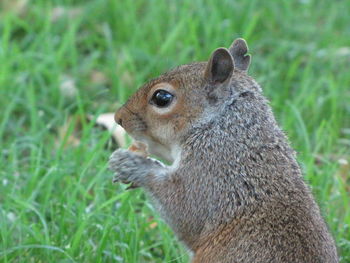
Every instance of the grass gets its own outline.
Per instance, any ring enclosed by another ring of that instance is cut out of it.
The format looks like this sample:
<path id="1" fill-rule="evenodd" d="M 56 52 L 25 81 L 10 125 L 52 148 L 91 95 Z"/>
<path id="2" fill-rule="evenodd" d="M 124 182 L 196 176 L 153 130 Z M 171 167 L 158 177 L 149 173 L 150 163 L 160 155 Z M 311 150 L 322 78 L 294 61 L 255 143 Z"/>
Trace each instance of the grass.
<path id="1" fill-rule="evenodd" d="M 110 141 L 110 134 L 96 127 L 86 116 L 90 114 L 94 120 L 100 113 L 113 111 L 144 82 L 174 66 L 197 60 L 206 60 L 215 47 L 230 45 L 235 37 L 244 37 L 248 41 L 253 59 L 249 74 L 258 80 L 269 99 L 279 122 L 288 134 L 294 148 L 298 151 L 300 164 L 336 240 L 342 262 L 350 262 L 350 84 L 350 28 L 350 1 L 320 1 L 314 0 L 292 1 L 209 1 L 189 0 L 178 1 L 104 0 L 78 1 L 30 1 L 2 1 L 0 16 L 0 262 L 188 262 L 186 251 L 176 240 L 171 231 L 160 219 L 141 190 L 125 191 L 124 185 L 111 185 L 111 175 L 106 166 L 109 155 L 115 147 Z"/>

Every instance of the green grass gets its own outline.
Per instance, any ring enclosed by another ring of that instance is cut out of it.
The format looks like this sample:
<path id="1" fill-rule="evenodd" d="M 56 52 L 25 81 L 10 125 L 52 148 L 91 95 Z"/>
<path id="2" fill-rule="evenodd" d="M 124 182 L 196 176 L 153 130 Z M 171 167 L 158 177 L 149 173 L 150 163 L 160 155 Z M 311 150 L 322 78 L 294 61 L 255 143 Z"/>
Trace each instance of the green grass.
<path id="1" fill-rule="evenodd" d="M 214 0 L 152 1 L 133 0 L 49 1 L 39 0 L 28 2 L 22 11 L 13 4 L 1 6 L 0 14 L 0 262 L 188 262 L 186 251 L 176 240 L 171 231 L 160 219 L 141 190 L 124 191 L 125 186 L 111 184 L 112 175 L 107 169 L 107 160 L 114 147 L 111 143 L 109 133 L 96 127 L 93 122 L 86 121 L 86 116 L 113 111 L 144 82 L 176 65 L 207 59 L 214 48 L 221 46 L 229 46 L 234 38 L 243 37 L 247 39 L 253 59 L 249 74 L 258 80 L 271 103 L 278 120 L 288 134 L 293 146 L 299 152 L 299 161 L 318 201 L 336 241 L 343 262 L 350 262 L 350 168 L 339 160 L 350 162 L 350 29 L 350 1 L 321 1 L 317 0 L 291 1 L 218 1 Z M 73 80 L 76 90 L 72 96 L 64 95 L 60 88 L 65 78 Z M 65 7 L 69 14 L 53 21 L 52 15 L 58 6 Z M 97 72 L 103 76 L 102 80 L 91 79 Z"/>

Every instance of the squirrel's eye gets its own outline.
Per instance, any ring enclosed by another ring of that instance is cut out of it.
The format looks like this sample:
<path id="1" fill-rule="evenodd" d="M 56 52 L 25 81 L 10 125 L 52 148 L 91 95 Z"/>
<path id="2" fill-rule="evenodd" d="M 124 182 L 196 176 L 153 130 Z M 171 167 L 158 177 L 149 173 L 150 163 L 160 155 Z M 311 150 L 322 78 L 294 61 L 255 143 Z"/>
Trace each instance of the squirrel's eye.
<path id="1" fill-rule="evenodd" d="M 159 107 L 167 107 L 172 101 L 174 96 L 170 93 L 164 90 L 157 90 L 153 95 L 150 101 L 153 104 Z"/>

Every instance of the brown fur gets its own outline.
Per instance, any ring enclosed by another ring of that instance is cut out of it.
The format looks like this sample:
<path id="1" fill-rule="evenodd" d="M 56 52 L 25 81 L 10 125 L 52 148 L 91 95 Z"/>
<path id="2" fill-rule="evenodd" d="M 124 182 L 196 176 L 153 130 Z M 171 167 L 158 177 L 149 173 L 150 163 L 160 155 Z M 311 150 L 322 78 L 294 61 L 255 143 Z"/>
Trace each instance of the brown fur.
<path id="1" fill-rule="evenodd" d="M 338 262 L 336 247 L 310 191 L 302 179 L 302 174 L 286 137 L 277 125 L 267 101 L 262 94 L 259 85 L 246 74 L 251 58 L 245 54 L 248 50 L 244 40 L 236 40 L 229 50 L 222 48 L 215 51 L 207 63 L 203 62 L 180 66 L 164 74 L 141 87 L 115 115 L 115 119 L 136 139 L 148 144 L 148 150 L 153 154 L 172 162 L 173 166 L 168 166 L 125 150 L 118 150 L 111 156 L 110 165 L 111 169 L 116 172 L 116 180 L 123 182 L 130 182 L 145 189 L 151 196 L 156 206 L 179 238 L 194 254 L 192 263 L 265 262 Z M 169 108 L 159 109 L 150 103 L 151 95 L 159 88 L 171 91 L 175 96 Z"/>

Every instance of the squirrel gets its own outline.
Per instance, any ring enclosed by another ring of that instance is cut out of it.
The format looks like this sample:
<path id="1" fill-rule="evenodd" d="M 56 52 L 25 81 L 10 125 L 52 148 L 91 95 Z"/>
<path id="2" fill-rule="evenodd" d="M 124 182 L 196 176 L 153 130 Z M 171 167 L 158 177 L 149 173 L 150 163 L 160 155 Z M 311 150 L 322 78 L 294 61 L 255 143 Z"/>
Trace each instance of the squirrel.
<path id="1" fill-rule="evenodd" d="M 161 215 L 171 227 L 177 236 L 191 252 L 193 263 L 264 262 L 338 262 L 336 246 L 309 188 L 304 181 L 301 170 L 296 160 L 296 155 L 283 131 L 279 128 L 268 102 L 256 81 L 247 74 L 251 59 L 245 39 L 240 38 L 235 40 L 229 48 L 219 48 L 214 51 L 207 62 L 196 62 L 176 67 L 143 85 L 115 114 L 115 121 L 125 129 L 138 143 L 132 146 L 130 150 L 118 149 L 110 156 L 109 167 L 115 174 L 114 181 L 132 184 L 132 187 L 142 187 L 148 192 Z M 148 156 L 147 152 L 171 164 L 167 165 Z"/>

